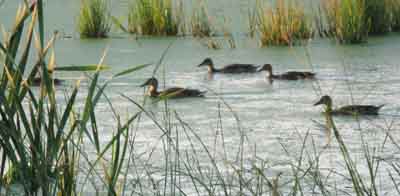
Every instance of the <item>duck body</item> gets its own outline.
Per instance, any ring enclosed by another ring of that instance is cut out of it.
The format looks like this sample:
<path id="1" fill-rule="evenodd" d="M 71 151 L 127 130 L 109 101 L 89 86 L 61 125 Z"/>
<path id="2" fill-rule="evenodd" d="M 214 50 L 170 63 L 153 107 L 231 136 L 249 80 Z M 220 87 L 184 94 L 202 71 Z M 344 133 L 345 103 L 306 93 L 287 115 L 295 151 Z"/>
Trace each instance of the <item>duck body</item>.
<path id="1" fill-rule="evenodd" d="M 375 106 L 373 105 L 347 105 L 349 106 L 345 106 L 335 109 L 333 109 L 331 113 L 333 115 L 379 115 L 379 111 L 384 105 Z"/>
<path id="2" fill-rule="evenodd" d="M 206 58 L 202 63 L 198 65 L 198 67 L 205 66 L 209 67 L 208 68 L 208 72 L 211 73 L 219 73 L 232 74 L 251 73 L 257 73 L 260 66 L 256 66 L 251 64 L 231 64 L 227 65 L 222 68 L 219 69 L 215 68 L 214 67 L 213 61 L 209 58 Z"/>
<path id="3" fill-rule="evenodd" d="M 151 97 L 169 96 L 172 98 L 176 98 L 195 97 L 204 97 L 205 91 L 200 91 L 196 89 L 184 88 L 177 87 L 173 87 L 159 92 L 157 96 L 153 96 Z"/>
<path id="4" fill-rule="evenodd" d="M 32 79 L 32 86 L 40 86 L 42 82 L 42 78 L 38 77 L 36 77 Z M 54 85 L 58 86 L 63 84 L 64 80 L 59 79 L 56 78 L 52 79 L 52 80 L 54 84 Z"/>
<path id="5" fill-rule="evenodd" d="M 160 97 L 177 98 L 200 97 L 204 97 L 205 91 L 199 91 L 201 90 L 187 88 L 175 87 L 170 88 L 160 91 L 158 91 L 158 82 L 156 78 L 149 78 L 145 83 L 141 85 L 142 86 L 140 87 L 149 86 L 148 95 L 151 97 L 156 98 Z"/>
<path id="6" fill-rule="evenodd" d="M 372 105 L 349 105 L 334 109 L 332 107 L 332 99 L 327 95 L 326 95 L 322 97 L 321 98 L 318 102 L 314 104 L 314 106 L 322 104 L 326 106 L 326 112 L 327 112 L 333 115 L 349 115 L 353 116 L 358 115 L 379 115 L 379 110 L 385 105 L 383 104 L 378 106 Z"/>
<path id="7" fill-rule="evenodd" d="M 265 64 L 258 70 L 259 72 L 263 71 L 267 71 L 268 73 L 268 78 L 272 79 L 287 80 L 298 80 L 311 79 L 315 79 L 315 76 L 316 74 L 312 72 L 308 72 L 304 71 L 305 72 L 297 71 L 291 71 L 280 74 L 273 74 L 272 69 L 272 65 L 270 64 Z"/>

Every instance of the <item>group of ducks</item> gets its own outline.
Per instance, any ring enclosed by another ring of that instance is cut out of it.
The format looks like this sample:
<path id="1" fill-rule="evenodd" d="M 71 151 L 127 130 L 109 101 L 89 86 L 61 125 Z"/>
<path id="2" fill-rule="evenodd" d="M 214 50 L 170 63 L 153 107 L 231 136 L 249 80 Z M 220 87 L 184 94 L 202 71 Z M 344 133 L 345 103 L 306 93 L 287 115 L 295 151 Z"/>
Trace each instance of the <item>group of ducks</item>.
<path id="1" fill-rule="evenodd" d="M 294 80 L 315 79 L 316 74 L 312 72 L 296 71 L 291 71 L 280 74 L 274 74 L 272 70 L 272 64 L 265 64 L 261 66 L 257 66 L 252 64 L 230 64 L 218 69 L 214 67 L 214 64 L 211 58 L 207 58 L 197 66 L 200 67 L 207 66 L 209 74 L 219 73 L 224 74 L 231 74 L 254 73 L 265 71 L 268 73 L 267 78 L 271 81 L 275 79 L 280 80 Z M 169 98 L 201 97 L 204 97 L 205 91 L 201 91 L 196 89 L 177 87 L 169 88 L 162 91 L 158 91 L 158 82 L 156 78 L 152 77 L 147 80 L 141 87 L 149 86 L 148 91 L 148 96 L 157 98 L 165 96 Z M 313 105 L 326 105 L 326 111 L 334 115 L 378 115 L 379 111 L 384 105 L 375 106 L 373 105 L 349 105 L 334 109 L 332 107 L 332 100 L 330 96 L 326 95 Z"/>
<path id="2" fill-rule="evenodd" d="M 315 73 L 303 71 L 291 71 L 280 74 L 273 74 L 272 64 L 265 64 L 261 66 L 257 66 L 252 64 L 230 64 L 218 69 L 214 67 L 214 64 L 211 58 L 206 58 L 203 62 L 197 66 L 199 67 L 207 66 L 209 74 L 219 73 L 224 74 L 231 74 L 254 73 L 265 71 L 268 73 L 267 77 L 270 81 L 275 80 L 294 80 L 315 79 Z M 174 98 L 203 97 L 206 92 L 195 89 L 176 87 L 170 88 L 160 91 L 158 89 L 158 82 L 156 78 L 152 77 L 147 80 L 141 87 L 149 86 L 147 94 L 151 97 L 156 98 L 161 97 Z M 380 110 L 384 105 L 375 106 L 373 105 L 349 105 L 334 109 L 332 107 L 332 100 L 330 96 L 326 95 L 313 105 L 324 105 L 326 106 L 325 110 L 333 115 L 378 115 Z M 32 79 L 32 86 L 39 86 L 43 80 L 39 77 Z M 60 79 L 52 78 L 53 83 L 56 85 L 61 85 L 64 81 Z M 50 75 L 53 72 L 49 71 Z"/>

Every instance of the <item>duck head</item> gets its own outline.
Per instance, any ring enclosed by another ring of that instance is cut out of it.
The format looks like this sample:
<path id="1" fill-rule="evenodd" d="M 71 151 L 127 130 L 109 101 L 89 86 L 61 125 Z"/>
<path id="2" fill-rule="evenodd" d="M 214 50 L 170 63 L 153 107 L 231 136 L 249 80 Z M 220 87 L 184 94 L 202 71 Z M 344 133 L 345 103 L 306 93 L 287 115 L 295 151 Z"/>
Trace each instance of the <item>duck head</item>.
<path id="1" fill-rule="evenodd" d="M 158 86 L 158 82 L 156 78 L 153 77 L 148 79 L 147 78 L 146 82 L 141 85 L 140 86 L 140 87 L 151 86 Z"/>
<path id="2" fill-rule="evenodd" d="M 259 72 L 264 71 L 268 71 L 268 72 L 272 71 L 272 65 L 270 64 L 265 64 L 258 70 Z"/>
<path id="3" fill-rule="evenodd" d="M 156 97 L 158 94 L 157 90 L 158 86 L 158 82 L 156 78 L 152 77 L 152 78 L 147 79 L 147 81 L 141 85 L 139 86 L 142 87 L 149 86 L 149 88 L 147 92 L 148 95 L 151 96 Z"/>
<path id="4" fill-rule="evenodd" d="M 208 72 L 211 73 L 215 71 L 213 62 L 211 58 L 207 58 L 203 60 L 203 62 L 198 65 L 198 67 L 207 66 L 208 68 Z"/>
<path id="5" fill-rule="evenodd" d="M 267 71 L 268 72 L 270 77 L 272 76 L 272 65 L 270 64 L 265 64 L 257 71 L 259 72 L 263 71 Z"/>
<path id="6" fill-rule="evenodd" d="M 326 107 L 331 108 L 332 106 L 332 100 L 330 96 L 326 95 L 325 95 L 321 97 L 319 101 L 314 104 L 314 106 L 321 105 L 323 105 L 321 104 L 328 106 Z"/>

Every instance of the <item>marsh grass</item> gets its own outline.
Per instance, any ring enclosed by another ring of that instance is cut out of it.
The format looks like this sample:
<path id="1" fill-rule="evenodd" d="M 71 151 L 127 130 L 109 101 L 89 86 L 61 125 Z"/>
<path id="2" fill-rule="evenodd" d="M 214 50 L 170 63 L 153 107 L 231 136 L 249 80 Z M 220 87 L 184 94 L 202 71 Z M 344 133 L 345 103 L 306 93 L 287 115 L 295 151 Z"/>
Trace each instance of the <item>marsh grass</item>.
<path id="1" fill-rule="evenodd" d="M 129 7 L 128 22 L 128 28 L 129 32 L 134 33 L 141 35 L 165 35 L 169 36 L 178 35 L 182 29 L 180 25 L 184 25 L 184 22 L 183 15 L 184 17 L 182 1 L 176 2 L 169 0 L 132 0 Z M 181 32 L 183 34 L 186 32 Z"/>
<path id="2" fill-rule="evenodd" d="M 108 2 L 105 0 L 81 0 L 81 4 L 78 22 L 79 31 L 81 38 L 103 38 L 107 37 L 111 27 L 111 21 L 109 13 Z"/>
<path id="3" fill-rule="evenodd" d="M 201 38 L 204 37 L 208 37 L 212 36 L 213 33 L 211 21 L 207 10 L 205 1 L 201 0 L 195 2 L 195 5 L 192 10 L 191 25 L 191 32 L 192 36 Z"/>
<path id="4" fill-rule="evenodd" d="M 380 34 L 388 33 L 391 29 L 392 23 L 392 8 L 390 5 L 390 1 L 392 0 L 366 0 L 364 3 L 366 4 L 365 9 L 366 14 L 367 18 L 371 25 L 369 30 L 369 34 L 373 35 Z"/>
<path id="5" fill-rule="evenodd" d="M 317 25 L 320 32 L 325 32 L 326 35 L 336 38 L 340 43 L 359 43 L 366 42 L 369 35 L 375 35 L 387 33 L 394 29 L 395 19 L 394 12 L 396 1 L 386 0 L 323 0 L 322 7 L 323 13 L 318 16 L 318 21 L 324 21 L 328 24 L 326 29 L 323 25 Z"/>
<path id="6" fill-rule="evenodd" d="M 51 80 L 53 76 L 48 70 L 55 68 L 55 56 L 52 49 L 55 39 L 45 40 L 44 19 L 40 17 L 43 13 L 43 1 L 39 0 L 30 8 L 22 6 L 17 13 L 16 21 L 9 35 L 0 44 L 0 49 L 4 55 L 0 87 L 0 143 L 1 151 L 0 162 L 1 188 L 7 196 L 12 185 L 21 184 L 23 195 L 85 195 L 90 194 L 103 195 L 225 195 L 310 195 L 320 193 L 325 196 L 345 193 L 349 195 L 384 195 L 379 191 L 377 172 L 382 163 L 375 152 L 362 139 L 362 151 L 368 172 L 362 173 L 355 163 L 331 116 L 327 116 L 328 123 L 334 132 L 347 173 L 339 174 L 345 181 L 343 190 L 332 185 L 330 179 L 331 173 L 327 174 L 320 164 L 324 150 L 319 151 L 309 132 L 304 137 L 299 133 L 300 146 L 295 146 L 295 150 L 280 142 L 287 159 L 283 162 L 275 163 L 267 157 L 261 157 L 257 152 L 257 143 L 252 142 L 247 135 L 249 129 L 244 126 L 238 113 L 217 93 L 210 89 L 210 93 L 217 99 L 217 118 L 213 119 L 216 129 L 209 129 L 215 133 L 211 138 L 203 139 L 199 130 L 185 120 L 185 116 L 178 113 L 171 106 L 168 96 L 149 104 L 159 104 L 162 108 L 161 112 L 154 112 L 146 104 L 147 99 L 140 103 L 130 96 L 121 94 L 131 105 L 128 116 L 121 116 L 117 111 L 112 100 L 105 94 L 111 80 L 100 82 L 101 67 L 106 55 L 105 51 L 97 67 L 79 68 L 78 70 L 93 71 L 86 86 L 81 86 L 79 80 L 65 96 L 65 103 L 56 99 L 57 90 Z M 144 153 L 140 148 L 144 143 L 137 141 L 137 134 L 144 130 L 140 125 L 145 120 L 155 126 L 160 134 Z M 110 128 L 104 128 L 99 121 L 97 106 L 104 101 L 110 116 L 115 124 Z M 390 179 L 398 191 L 399 164 L 396 160 L 390 164 Z M 148 66 L 141 65 L 132 67 L 116 74 L 112 78 L 120 77 Z M 39 73 L 43 78 L 40 88 L 32 89 L 29 82 Z M 28 67 L 28 60 L 31 50 L 37 50 L 33 68 Z M 85 87 L 83 103 L 78 103 L 78 93 Z M 228 130 L 224 129 L 226 120 L 235 125 Z M 165 51 L 153 73 L 156 73 L 166 53 Z M 110 138 L 104 139 L 105 130 L 110 132 Z M 32 33 L 38 28 L 37 37 Z M 227 146 L 233 141 L 235 146 Z M 93 187 L 94 192 L 87 191 Z M 225 138 L 229 134 L 230 139 Z"/>
<path id="7" fill-rule="evenodd" d="M 392 24 L 392 31 L 398 32 L 399 30 L 400 32 L 400 1 L 395 0 L 391 0 L 389 4 L 392 9 L 392 20 L 391 18 Z"/>
<path id="8" fill-rule="evenodd" d="M 274 6 L 262 4 L 264 3 L 264 1 L 258 2 L 257 9 L 255 10 L 257 13 L 257 25 L 258 31 L 260 38 L 261 46 L 278 45 L 291 45 L 298 44 L 305 40 L 312 38 L 313 34 L 313 30 L 311 18 L 306 14 L 303 5 L 299 1 L 293 0 L 277 0 Z M 250 31 L 250 35 L 254 30 L 254 13 L 249 15 Z"/>
<path id="9" fill-rule="evenodd" d="M 363 0 L 324 0 L 322 6 L 325 13 L 327 23 L 327 31 L 329 35 L 334 37 L 341 43 L 361 43 L 367 41 L 369 31 L 371 23 L 368 19 L 366 11 L 367 8 Z"/>

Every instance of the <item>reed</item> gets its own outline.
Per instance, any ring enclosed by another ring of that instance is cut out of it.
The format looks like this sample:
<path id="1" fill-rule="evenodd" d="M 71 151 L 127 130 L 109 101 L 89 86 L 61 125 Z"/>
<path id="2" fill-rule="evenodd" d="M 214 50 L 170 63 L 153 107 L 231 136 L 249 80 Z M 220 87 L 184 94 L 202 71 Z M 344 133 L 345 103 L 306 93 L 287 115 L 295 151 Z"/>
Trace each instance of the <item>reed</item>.
<path id="1" fill-rule="evenodd" d="M 61 71 L 74 71 L 72 68 L 56 69 L 55 56 L 52 50 L 56 35 L 48 41 L 44 37 L 43 2 L 39 0 L 30 7 L 22 6 L 17 12 L 13 28 L 0 43 L 0 50 L 4 57 L 0 61 L 3 66 L 0 81 L 0 148 L 0 160 L 1 194 L 11 195 L 11 186 L 17 184 L 22 185 L 23 195 L 85 195 L 89 194 L 106 195 L 225 195 L 307 195 L 318 194 L 326 196 L 344 193 L 351 195 L 387 195 L 386 191 L 379 188 L 387 186 L 387 182 L 393 182 L 395 188 L 399 193 L 398 182 L 400 167 L 397 159 L 387 160 L 388 166 L 382 167 L 382 157 L 375 153 L 383 151 L 389 140 L 397 146 L 396 141 L 391 137 L 392 123 L 388 123 L 388 136 L 383 139 L 382 149 L 374 150 L 361 138 L 365 172 L 361 172 L 358 166 L 360 162 L 355 163 L 345 142 L 331 116 L 326 113 L 326 118 L 333 132 L 342 157 L 346 173 L 339 173 L 333 169 L 327 173 L 319 164 L 325 149 L 318 151 L 309 132 L 304 137 L 300 134 L 300 146 L 287 146 L 281 144 L 286 157 L 284 162 L 277 163 L 257 154 L 257 143 L 251 141 L 247 135 L 248 131 L 242 124 L 239 114 L 217 93 L 210 90 L 216 100 L 217 114 L 215 129 L 206 129 L 216 134 L 206 139 L 201 137 L 199 130 L 185 120 L 185 116 L 180 114 L 171 107 L 167 97 L 157 101 L 161 108 L 160 112 L 154 112 L 146 107 L 146 99 L 140 104 L 130 96 L 121 94 L 137 111 L 122 117 L 115 109 L 112 101 L 105 93 L 111 80 L 99 82 L 104 54 L 97 66 L 78 67 L 75 71 L 95 71 L 90 75 L 82 103 L 78 103 L 78 94 L 83 87 L 77 82 L 65 97 L 65 101 L 56 100 L 57 91 L 52 81 L 52 70 Z M 137 150 L 144 144 L 136 141 L 138 131 L 143 131 L 140 123 L 144 121 L 152 123 L 159 131 L 159 135 L 148 151 Z M 98 123 L 99 117 L 96 109 L 100 101 L 104 101 L 110 116 L 116 121 L 111 128 L 104 128 Z M 336 174 L 351 183 L 342 183 L 346 186 L 342 189 L 332 185 L 331 176 Z M 112 79 L 132 73 L 148 65 L 139 65 L 112 75 Z M 30 85 L 32 80 L 38 73 L 43 79 L 39 88 L 33 89 Z M 36 48 L 38 56 L 34 59 L 32 69 L 27 59 Z M 225 133 L 224 124 L 227 117 L 230 125 L 235 122 L 234 128 Z M 110 139 L 102 139 L 104 131 L 112 133 Z M 158 69 L 166 53 L 165 51 L 154 72 Z M 223 118 L 222 114 L 228 111 L 228 116 Z M 383 178 L 388 170 L 387 181 Z M 38 32 L 37 37 L 33 33 L 36 28 Z M 382 176 L 376 174 L 383 169 Z M 228 141 L 225 137 L 226 133 L 230 136 Z M 377 184 L 382 180 L 385 186 Z M 90 192 L 90 187 L 96 191 Z"/>
<path id="2" fill-rule="evenodd" d="M 258 18 L 257 23 L 260 38 L 261 46 L 276 45 L 292 45 L 297 44 L 306 39 L 312 38 L 313 32 L 312 23 L 310 19 L 306 14 L 302 5 L 298 1 L 292 0 L 277 0 L 275 6 L 264 6 L 260 4 L 257 9 L 257 14 Z M 253 25 L 250 25 L 250 32 L 254 31 Z M 250 22 L 255 19 L 249 19 Z"/>
<path id="3" fill-rule="evenodd" d="M 183 8 L 182 1 L 179 1 L 176 6 L 172 0 L 132 0 L 129 7 L 128 22 L 128 28 L 129 32 L 134 33 L 141 35 L 168 35 L 166 36 L 178 35 L 180 30 L 182 30 L 181 25 L 183 25 L 184 20 L 183 19 Z"/>
<path id="4" fill-rule="evenodd" d="M 17 194 L 32 195 L 76 195 L 79 170 L 82 158 L 88 160 L 87 156 L 83 153 L 82 142 L 86 136 L 92 139 L 92 145 L 99 149 L 97 159 L 104 160 L 103 155 L 113 147 L 119 152 L 125 152 L 119 149 L 120 137 L 129 128 L 129 123 L 120 123 L 117 133 L 103 149 L 99 148 L 99 135 L 96 129 L 95 108 L 108 82 L 104 84 L 98 89 L 98 78 L 103 66 L 99 65 L 95 66 L 62 67 L 57 71 L 95 71 L 87 92 L 86 102 L 82 105 L 83 109 L 82 113 L 76 111 L 77 97 L 80 87 L 79 80 L 65 96 L 65 101 L 57 101 L 56 96 L 56 88 L 53 82 L 53 71 L 58 69 L 55 63 L 55 55 L 52 50 L 57 34 L 46 42 L 44 34 L 45 30 L 43 8 L 43 2 L 38 0 L 29 7 L 24 4 L 18 9 L 12 31 L 4 36 L 4 38 L 0 43 L 0 49 L 5 58 L 1 60 L 3 67 L 0 83 L 0 113 L 1 117 L 0 128 L 1 167 L 0 171 L 1 181 L 0 191 L 8 196 L 13 185 L 22 185 Z M 121 163 L 120 153 L 114 153 L 110 170 L 109 193 L 115 190 L 115 179 L 118 175 Z M 42 78 L 39 89 L 31 88 L 32 80 L 37 74 Z M 140 68 L 140 66 L 123 71 L 114 77 L 118 77 L 130 73 Z M 28 59 L 34 49 L 36 54 L 40 53 L 30 66 Z M 34 35 L 35 28 L 39 33 Z M 95 163 L 89 164 L 94 167 Z"/>
<path id="5" fill-rule="evenodd" d="M 368 21 L 371 25 L 369 30 L 369 34 L 374 35 L 387 33 L 391 30 L 392 20 L 391 22 L 392 9 L 390 5 L 390 0 L 367 0 L 363 2 L 366 4 L 365 7 L 366 16 Z"/>
<path id="6" fill-rule="evenodd" d="M 400 31 L 400 1 L 395 0 L 391 0 L 389 4 L 392 9 L 392 28 L 391 26 L 392 30 L 393 31 L 397 32 Z"/>
<path id="7" fill-rule="evenodd" d="M 192 36 L 201 38 L 203 37 L 207 37 L 212 36 L 211 20 L 208 14 L 206 6 L 204 1 L 201 0 L 196 2 L 196 6 L 192 9 L 191 26 L 191 32 Z"/>
<path id="8" fill-rule="evenodd" d="M 80 36 L 83 38 L 103 38 L 107 37 L 111 27 L 111 22 L 110 18 L 108 5 L 106 0 L 81 0 L 81 4 L 78 24 Z"/>
<path id="9" fill-rule="evenodd" d="M 341 43 L 361 43 L 367 41 L 369 31 L 371 24 L 366 13 L 366 8 L 364 0 L 325 0 L 322 5 L 325 13 L 327 23 L 328 23 L 327 27 L 328 29 L 327 31 L 329 35 L 334 37 Z"/>

